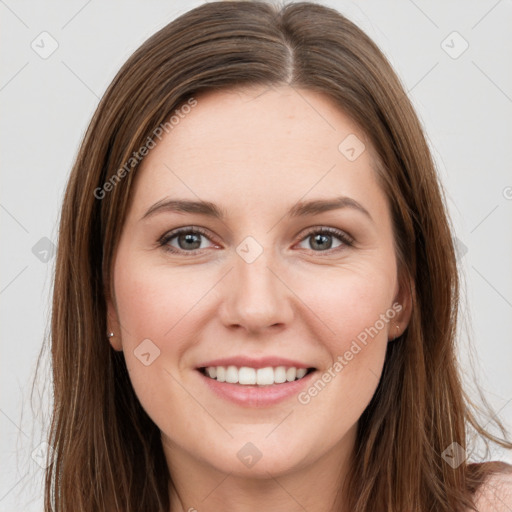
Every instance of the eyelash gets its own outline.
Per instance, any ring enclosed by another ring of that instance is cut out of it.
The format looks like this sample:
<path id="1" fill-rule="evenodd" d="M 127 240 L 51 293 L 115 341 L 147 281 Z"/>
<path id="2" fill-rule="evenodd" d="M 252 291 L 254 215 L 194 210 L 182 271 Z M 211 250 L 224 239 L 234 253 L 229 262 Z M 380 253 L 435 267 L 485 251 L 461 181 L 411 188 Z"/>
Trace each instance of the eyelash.
<path id="1" fill-rule="evenodd" d="M 181 249 L 177 249 L 168 245 L 170 241 L 181 234 L 186 233 L 200 234 L 211 241 L 207 232 L 201 228 L 192 226 L 180 228 L 164 234 L 158 241 L 158 246 L 162 247 L 165 251 L 175 254 L 182 254 L 195 255 L 204 249 L 197 249 L 190 251 L 186 251 Z M 322 251 L 311 251 L 321 254 L 331 254 L 340 250 L 345 246 L 352 246 L 354 242 L 353 238 L 348 235 L 339 229 L 328 227 L 323 228 L 312 228 L 298 241 L 300 242 L 315 234 L 325 234 L 335 236 L 342 242 L 341 246 L 335 248 Z"/>

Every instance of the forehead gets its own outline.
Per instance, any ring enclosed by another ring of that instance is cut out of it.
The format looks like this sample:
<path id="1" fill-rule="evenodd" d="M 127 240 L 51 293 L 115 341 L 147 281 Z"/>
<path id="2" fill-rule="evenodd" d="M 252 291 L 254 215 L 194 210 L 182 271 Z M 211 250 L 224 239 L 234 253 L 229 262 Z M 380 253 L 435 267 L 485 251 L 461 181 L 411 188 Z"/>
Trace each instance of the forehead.
<path id="1" fill-rule="evenodd" d="M 250 197 L 283 202 L 283 197 L 298 200 L 310 191 L 316 197 L 344 194 L 357 195 L 364 187 L 369 193 L 376 185 L 371 146 L 362 130 L 327 96 L 316 92 L 284 86 L 276 87 L 259 86 L 236 89 L 204 92 L 195 96 L 197 104 L 179 117 L 179 121 L 157 144 L 144 159 L 137 173 L 136 196 L 149 200 L 176 192 L 182 196 L 196 196 L 207 199 L 213 196 L 217 202 L 232 197 Z M 357 151 L 355 159 L 345 152 L 351 145 Z"/>
<path id="2" fill-rule="evenodd" d="M 234 151 L 242 145 L 246 155 L 253 148 L 258 149 L 260 156 L 263 145 L 266 155 L 274 157 L 281 155 L 288 149 L 294 149 L 291 156 L 298 153 L 312 161 L 322 156 L 310 151 L 317 149 L 325 149 L 330 155 L 338 156 L 340 142 L 349 135 L 355 135 L 362 141 L 366 136 L 332 99 L 321 93 L 284 86 L 252 86 L 243 88 L 215 91 L 206 91 L 196 96 L 197 106 L 188 114 L 181 117 L 179 124 L 172 130 L 167 139 L 184 151 L 196 149 L 198 144 L 206 149 L 218 147 Z"/>

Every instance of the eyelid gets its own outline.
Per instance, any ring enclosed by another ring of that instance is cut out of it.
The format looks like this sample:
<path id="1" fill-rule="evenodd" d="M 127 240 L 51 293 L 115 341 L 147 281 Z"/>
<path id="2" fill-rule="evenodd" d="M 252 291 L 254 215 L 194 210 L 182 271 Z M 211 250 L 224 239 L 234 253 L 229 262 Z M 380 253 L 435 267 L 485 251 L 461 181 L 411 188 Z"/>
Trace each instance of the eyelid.
<path id="1" fill-rule="evenodd" d="M 326 233 L 333 236 L 337 237 L 346 245 L 353 245 L 355 241 L 354 238 L 345 231 L 338 228 L 331 227 L 327 226 L 316 226 L 308 229 L 300 238 L 299 242 L 303 240 L 312 234 L 319 233 Z M 329 252 L 327 251 L 314 251 L 317 252 Z"/>
<path id="2" fill-rule="evenodd" d="M 172 254 L 195 255 L 199 252 L 204 251 L 204 249 L 196 249 L 188 251 L 181 249 L 169 248 L 168 242 L 183 233 L 198 233 L 217 245 L 221 245 L 210 235 L 209 231 L 198 226 L 190 225 L 176 228 L 163 234 L 157 241 L 158 245 Z M 318 255 L 331 255 L 339 251 L 345 246 L 352 246 L 355 241 L 353 237 L 341 229 L 327 226 L 314 226 L 307 229 L 294 244 L 295 245 L 303 241 L 313 234 L 327 234 L 336 237 L 342 242 L 341 246 L 323 251 L 307 250 Z"/>
<path id="3" fill-rule="evenodd" d="M 173 229 L 165 233 L 157 240 L 157 244 L 165 248 L 170 240 L 183 233 L 189 233 L 191 232 L 200 234 L 212 242 L 218 243 L 211 239 L 213 238 L 206 229 L 197 226 L 191 225 Z M 204 250 L 202 249 L 197 249 L 190 251 L 186 251 L 178 249 L 172 248 L 173 250 L 167 249 L 171 252 L 190 254 L 194 254 L 198 251 Z"/>

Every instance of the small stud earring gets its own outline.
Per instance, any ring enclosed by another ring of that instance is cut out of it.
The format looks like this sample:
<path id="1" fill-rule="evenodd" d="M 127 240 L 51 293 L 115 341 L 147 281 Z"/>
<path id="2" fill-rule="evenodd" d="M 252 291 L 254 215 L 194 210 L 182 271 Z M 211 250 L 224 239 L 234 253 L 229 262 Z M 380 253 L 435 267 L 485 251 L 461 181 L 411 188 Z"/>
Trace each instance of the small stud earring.
<path id="1" fill-rule="evenodd" d="M 113 332 L 109 332 L 107 335 L 108 338 L 114 337 L 114 333 Z"/>

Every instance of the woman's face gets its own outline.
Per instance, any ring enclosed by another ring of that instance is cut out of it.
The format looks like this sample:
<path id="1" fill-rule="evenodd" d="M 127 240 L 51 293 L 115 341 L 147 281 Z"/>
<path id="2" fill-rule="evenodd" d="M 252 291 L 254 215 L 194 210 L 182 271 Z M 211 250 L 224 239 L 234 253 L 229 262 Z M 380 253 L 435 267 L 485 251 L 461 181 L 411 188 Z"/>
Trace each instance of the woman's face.
<path id="1" fill-rule="evenodd" d="M 388 341 L 404 331 L 410 310 L 407 297 L 399 289 L 389 206 L 372 167 L 369 142 L 355 124 L 327 98 L 315 92 L 282 87 L 209 92 L 196 97 L 198 103 L 150 150 L 137 174 L 131 204 L 116 253 L 114 268 L 114 298 L 109 304 L 109 327 L 116 333 L 111 345 L 123 351 L 133 386 L 142 405 L 160 430 L 171 471 L 181 465 L 200 467 L 259 478 L 289 472 L 327 459 L 340 460 L 353 446 L 357 421 L 368 404 L 379 382 Z M 204 202 L 208 205 L 177 209 L 170 201 Z M 299 380 L 293 368 L 316 369 Z M 324 202 L 338 204 L 336 208 L 323 207 Z M 213 204 L 222 217 L 211 215 Z"/>

